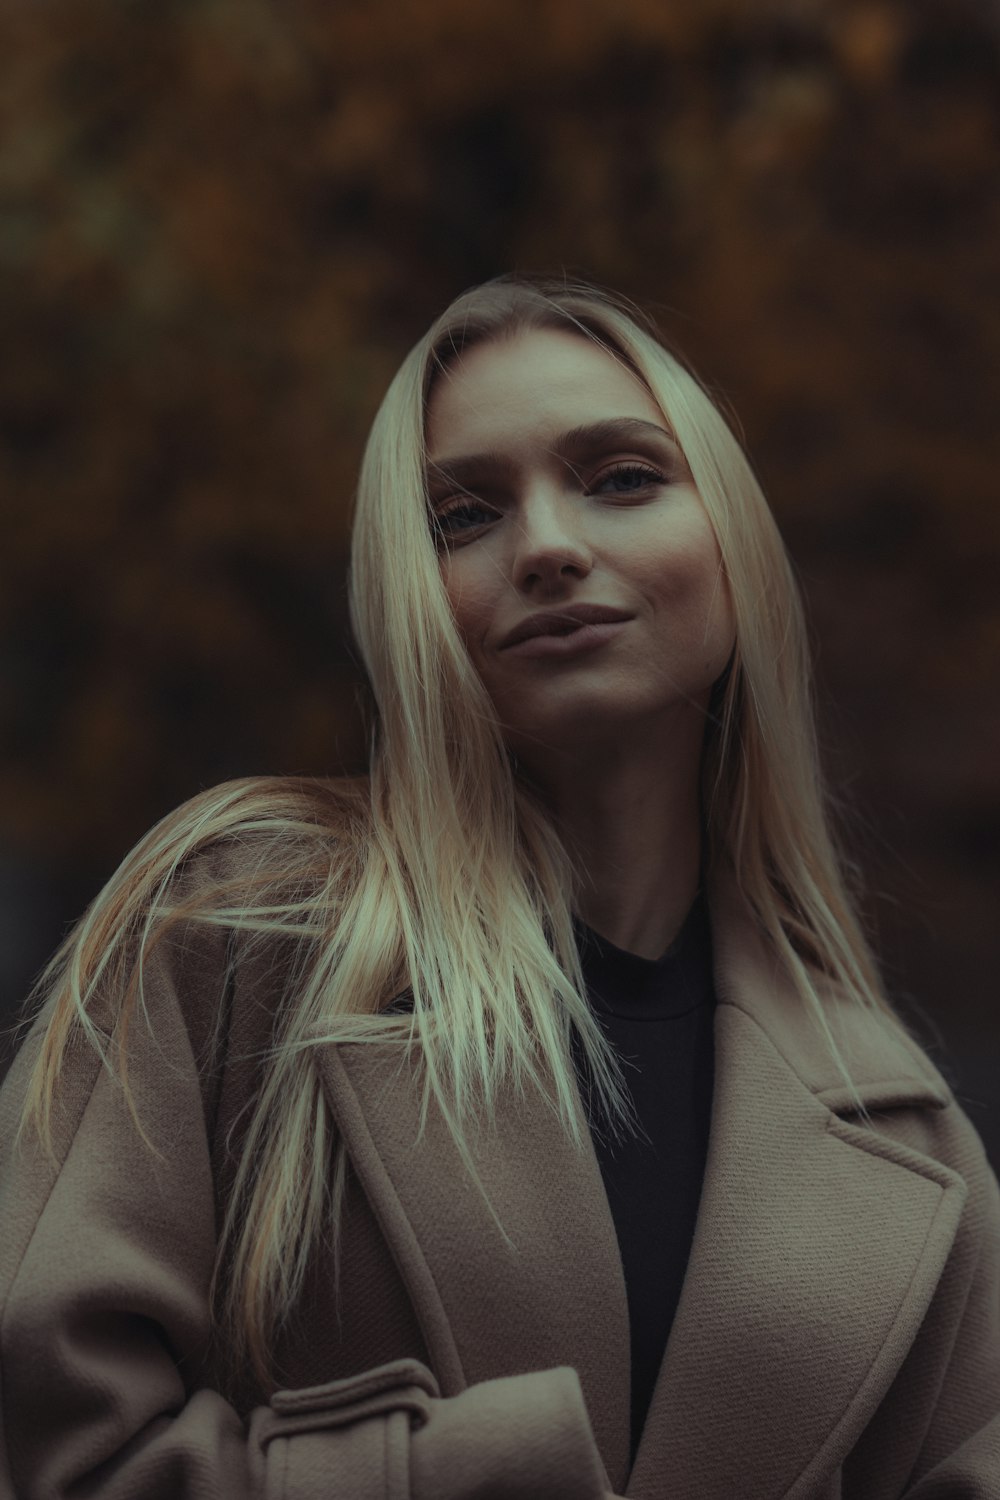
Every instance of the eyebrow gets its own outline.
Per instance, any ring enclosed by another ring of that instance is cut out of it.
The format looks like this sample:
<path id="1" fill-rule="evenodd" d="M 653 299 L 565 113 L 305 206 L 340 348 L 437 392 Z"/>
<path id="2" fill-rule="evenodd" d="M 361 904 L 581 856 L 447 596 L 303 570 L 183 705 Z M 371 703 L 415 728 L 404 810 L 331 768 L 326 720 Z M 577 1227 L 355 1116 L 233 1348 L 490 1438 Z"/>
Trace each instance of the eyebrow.
<path id="1" fill-rule="evenodd" d="M 676 438 L 669 430 L 645 419 L 631 418 L 614 418 L 578 426 L 561 434 L 550 451 L 560 457 L 595 450 L 613 441 L 631 437 L 655 436 L 676 445 Z M 427 460 L 427 482 L 441 481 L 461 484 L 475 475 L 487 472 L 509 474 L 517 470 L 516 462 L 507 454 L 493 450 L 478 454 L 462 456 L 440 462 Z"/>

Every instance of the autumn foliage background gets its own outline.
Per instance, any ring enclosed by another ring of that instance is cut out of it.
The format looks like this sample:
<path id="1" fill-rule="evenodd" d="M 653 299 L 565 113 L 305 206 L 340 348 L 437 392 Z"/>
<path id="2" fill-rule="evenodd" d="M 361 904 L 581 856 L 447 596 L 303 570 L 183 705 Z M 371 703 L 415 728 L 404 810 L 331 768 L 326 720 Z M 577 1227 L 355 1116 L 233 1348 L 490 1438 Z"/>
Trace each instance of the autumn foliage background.
<path id="1" fill-rule="evenodd" d="M 367 426 L 403 353 L 457 291 L 508 268 L 585 275 L 646 304 L 714 392 L 744 440 L 797 565 L 814 635 L 823 748 L 869 888 L 866 910 L 896 1002 L 929 1018 L 971 1118 L 999 1161 L 1000 630 L 997 376 L 1000 359 L 1000 11 L 995 4 L 705 0 L 256 0 L 9 1 L 0 13 L 0 436 L 3 730 L 0 764 L 1 1006 L 11 1015 L 35 971 L 141 832 L 200 787 L 250 772 L 359 770 L 365 756 L 344 586 L 352 490 Z"/>

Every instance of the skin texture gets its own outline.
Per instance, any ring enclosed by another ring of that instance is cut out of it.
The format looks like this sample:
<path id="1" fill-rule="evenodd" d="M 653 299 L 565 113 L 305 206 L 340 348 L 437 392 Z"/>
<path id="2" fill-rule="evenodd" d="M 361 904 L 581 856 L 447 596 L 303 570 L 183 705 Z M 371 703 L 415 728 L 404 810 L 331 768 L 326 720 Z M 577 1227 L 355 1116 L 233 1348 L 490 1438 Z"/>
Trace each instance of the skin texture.
<path id="1" fill-rule="evenodd" d="M 520 772 L 541 789 L 586 876 L 577 912 L 590 926 L 621 948 L 652 958 L 664 952 L 682 923 L 696 892 L 700 859 L 699 771 L 710 688 L 726 666 L 735 638 L 731 601 L 713 528 L 668 423 L 642 382 L 582 334 L 545 329 L 472 347 L 439 378 L 430 396 L 426 437 L 431 505 L 446 533 L 439 545 L 442 574 L 460 633 L 503 723 L 506 742 L 517 755 Z M 528 614 L 592 602 L 625 610 L 631 618 L 614 636 L 587 653 L 536 658 L 511 655 L 501 647 L 505 636 Z M 597 446 L 565 448 L 564 434 L 581 425 L 624 417 L 655 424 L 662 432 L 634 431 L 607 438 Z M 504 462 L 462 466 L 459 482 L 434 468 L 491 452 Z"/>

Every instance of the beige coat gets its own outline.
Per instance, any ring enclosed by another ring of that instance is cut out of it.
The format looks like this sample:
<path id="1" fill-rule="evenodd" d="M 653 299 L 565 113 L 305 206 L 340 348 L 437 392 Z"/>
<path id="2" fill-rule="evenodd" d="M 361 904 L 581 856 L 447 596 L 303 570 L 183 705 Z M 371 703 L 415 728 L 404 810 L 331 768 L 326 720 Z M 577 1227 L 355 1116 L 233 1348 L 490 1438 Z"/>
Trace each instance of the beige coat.
<path id="1" fill-rule="evenodd" d="M 416 1148 L 418 1109 L 406 1045 L 323 1045 L 318 1054 L 326 1096 L 351 1157 L 339 1327 L 326 1255 L 317 1258 L 301 1318 L 279 1346 L 286 1390 L 222 1389 L 209 1355 L 206 1290 L 233 1157 L 225 1146 L 257 1077 L 246 1055 L 265 1039 L 287 965 L 274 954 L 239 972 L 226 1039 L 212 1069 L 206 1055 L 208 1023 L 220 1002 L 221 938 L 191 933 L 161 948 L 149 997 L 153 1035 L 135 1028 L 133 1074 L 140 1112 L 164 1156 L 155 1163 L 130 1127 L 118 1089 L 81 1042 L 65 1064 L 56 1172 L 32 1149 L 12 1157 L 9 1140 L 35 1031 L 0 1095 L 0 1296 L 2 1300 L 0 1494 L 25 1499 L 174 1500 L 287 1496 L 289 1500 L 595 1500 L 612 1492 L 639 1500 L 996 1500 L 1000 1495 L 1000 1192 L 978 1136 L 939 1073 L 919 1049 L 885 1040 L 871 1021 L 832 999 L 827 1012 L 875 1125 L 861 1122 L 799 1002 L 760 944 L 731 886 L 710 893 L 717 966 L 716 1079 L 705 1183 L 686 1280 L 634 1468 L 628 1473 L 629 1321 L 616 1235 L 593 1149 L 575 1153 L 540 1100 L 507 1107 L 499 1134 L 478 1143 L 483 1180 L 511 1241 L 504 1241 L 435 1113 Z"/>

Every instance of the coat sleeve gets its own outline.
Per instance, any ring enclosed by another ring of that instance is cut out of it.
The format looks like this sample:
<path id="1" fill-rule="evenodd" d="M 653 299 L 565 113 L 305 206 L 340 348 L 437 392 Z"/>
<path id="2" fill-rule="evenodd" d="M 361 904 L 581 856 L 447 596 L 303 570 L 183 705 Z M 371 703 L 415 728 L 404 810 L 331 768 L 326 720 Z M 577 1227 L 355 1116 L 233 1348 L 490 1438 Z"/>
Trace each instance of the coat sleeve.
<path id="1" fill-rule="evenodd" d="M 933 1415 L 913 1479 L 900 1500 L 1000 1500 L 1000 1186 L 971 1124 L 958 1115 L 967 1147 L 969 1193 L 965 1211 L 973 1231 L 969 1237 L 976 1246 L 973 1272 L 955 1338 L 934 1405 Z"/>
<path id="2" fill-rule="evenodd" d="M 257 1500 L 477 1500 L 522 1500 L 542 1492 L 551 1500 L 599 1500 L 610 1488 L 592 1433 L 577 1372 L 567 1366 L 484 1382 L 442 1399 L 433 1372 L 418 1360 L 404 1358 L 310 1389 L 278 1392 L 244 1420 L 205 1375 L 211 1328 L 208 1292 L 215 1254 L 215 1202 L 200 1078 L 181 1009 L 161 966 L 153 988 L 149 1025 L 137 1017 L 130 1040 L 130 1081 L 155 1157 L 135 1130 L 119 1085 L 84 1038 L 69 1047 L 58 1086 L 54 1162 L 30 1139 L 13 1146 L 25 1085 L 42 1034 L 43 1018 L 35 1025 L 0 1093 L 0 1500 Z"/>

